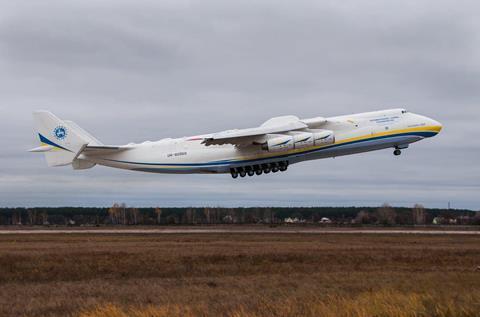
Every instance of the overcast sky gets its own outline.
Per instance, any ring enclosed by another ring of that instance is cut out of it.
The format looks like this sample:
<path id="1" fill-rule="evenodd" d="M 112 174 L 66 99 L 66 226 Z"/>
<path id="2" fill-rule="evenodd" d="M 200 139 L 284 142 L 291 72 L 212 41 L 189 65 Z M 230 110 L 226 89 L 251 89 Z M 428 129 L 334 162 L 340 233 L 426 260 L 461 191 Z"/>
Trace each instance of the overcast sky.
<path id="1" fill-rule="evenodd" d="M 0 1 L 0 109 L 1 125 L 0 206 L 107 206 L 117 201 L 137 206 L 243 206 L 379 205 L 385 202 L 406 207 L 420 202 L 429 207 L 445 207 L 450 200 L 453 207 L 480 209 L 480 6 L 477 1 L 277 1 L 43 1 Z M 287 173 L 233 180 L 229 175 L 170 175 L 142 173 L 99 167 L 84 171 L 73 171 L 70 167 L 48 168 L 42 155 L 25 152 L 38 144 L 33 128 L 31 112 L 36 109 L 49 109 L 63 119 L 71 119 L 107 144 L 121 144 L 255 126 L 273 116 L 292 114 L 301 117 L 330 116 L 376 110 L 399 107 L 435 118 L 444 124 L 444 130 L 437 137 L 414 144 L 399 157 L 394 157 L 391 150 L 307 162 L 292 166 Z"/>

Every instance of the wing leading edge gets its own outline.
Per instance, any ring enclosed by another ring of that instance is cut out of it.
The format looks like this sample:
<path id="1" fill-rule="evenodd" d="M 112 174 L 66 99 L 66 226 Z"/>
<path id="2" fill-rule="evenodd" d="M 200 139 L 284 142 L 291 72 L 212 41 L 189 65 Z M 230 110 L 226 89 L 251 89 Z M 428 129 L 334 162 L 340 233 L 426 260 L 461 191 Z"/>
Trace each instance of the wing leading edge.
<path id="1" fill-rule="evenodd" d="M 215 133 L 205 137 L 202 143 L 206 145 L 212 145 L 233 144 L 237 146 L 255 144 L 261 144 L 265 142 L 268 137 L 268 134 L 280 134 L 292 131 L 296 131 L 311 128 L 316 128 L 326 123 L 326 119 L 321 117 L 311 119 L 301 120 L 295 116 L 282 116 L 280 117 L 275 117 L 265 122 L 259 127 L 253 128 L 229 130 Z"/>

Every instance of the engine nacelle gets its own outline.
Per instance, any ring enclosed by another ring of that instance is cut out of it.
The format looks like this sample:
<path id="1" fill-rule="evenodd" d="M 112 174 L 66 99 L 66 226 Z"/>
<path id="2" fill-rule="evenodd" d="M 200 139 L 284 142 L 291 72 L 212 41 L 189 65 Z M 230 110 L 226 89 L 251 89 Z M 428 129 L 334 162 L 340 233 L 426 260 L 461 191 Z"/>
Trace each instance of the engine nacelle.
<path id="1" fill-rule="evenodd" d="M 273 152 L 287 151 L 293 149 L 299 149 L 314 146 L 329 145 L 335 143 L 335 139 L 334 132 L 330 130 L 311 130 L 307 132 L 291 132 L 287 135 L 270 135 L 269 139 L 263 144 L 262 149 Z"/>
<path id="2" fill-rule="evenodd" d="M 314 145 L 314 136 L 312 133 L 308 132 L 291 132 L 290 134 L 293 138 L 294 148 L 297 149 L 303 148 L 310 147 Z"/>
<path id="3" fill-rule="evenodd" d="M 275 152 L 284 151 L 290 150 L 294 148 L 294 141 L 293 136 L 287 135 L 284 135 L 280 136 L 276 136 L 268 139 L 262 148 L 271 152 Z"/>
<path id="4" fill-rule="evenodd" d="M 313 141 L 315 146 L 323 145 L 327 145 L 334 144 L 335 142 L 335 136 L 333 131 L 329 130 L 316 130 L 313 132 L 312 130 L 313 137 Z"/>

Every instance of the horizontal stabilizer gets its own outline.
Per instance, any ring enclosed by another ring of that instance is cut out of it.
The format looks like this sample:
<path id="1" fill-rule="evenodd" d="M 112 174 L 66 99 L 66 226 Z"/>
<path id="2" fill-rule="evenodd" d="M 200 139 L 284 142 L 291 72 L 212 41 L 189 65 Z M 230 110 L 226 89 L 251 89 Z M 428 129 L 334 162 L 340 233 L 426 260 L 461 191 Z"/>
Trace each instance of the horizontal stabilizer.
<path id="1" fill-rule="evenodd" d="M 110 154 L 125 151 L 130 149 L 133 147 L 127 146 L 110 146 L 112 145 L 92 146 L 88 145 L 84 150 L 83 152 L 86 156 L 95 155 L 99 155 Z"/>
<path id="2" fill-rule="evenodd" d="M 49 145 L 44 145 L 28 150 L 30 152 L 47 152 L 52 150 L 56 147 Z"/>

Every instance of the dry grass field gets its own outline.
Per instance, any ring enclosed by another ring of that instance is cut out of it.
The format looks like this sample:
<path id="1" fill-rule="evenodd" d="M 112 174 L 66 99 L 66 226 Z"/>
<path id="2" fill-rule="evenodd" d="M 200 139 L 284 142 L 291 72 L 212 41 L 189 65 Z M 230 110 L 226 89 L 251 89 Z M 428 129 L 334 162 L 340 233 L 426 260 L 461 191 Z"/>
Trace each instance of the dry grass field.
<path id="1" fill-rule="evenodd" d="M 152 234 L 142 235 L 100 234 L 0 235 L 0 316 L 74 316 L 78 317 L 163 316 L 356 316 L 480 316 L 480 304 L 480 237 L 467 235 L 449 236 L 408 235 L 306 234 Z"/>

